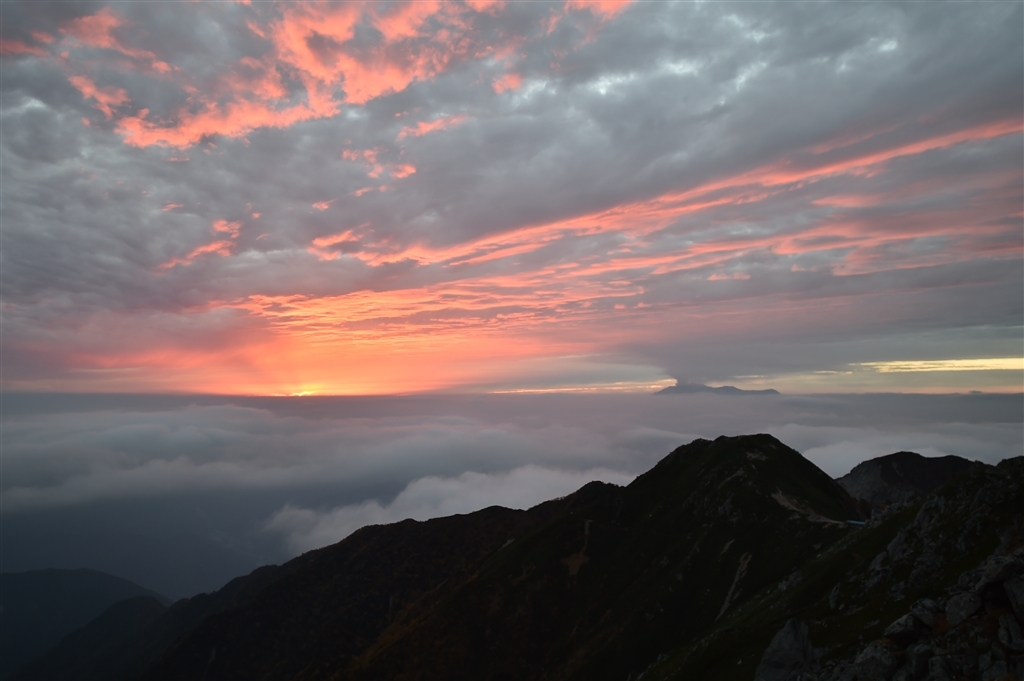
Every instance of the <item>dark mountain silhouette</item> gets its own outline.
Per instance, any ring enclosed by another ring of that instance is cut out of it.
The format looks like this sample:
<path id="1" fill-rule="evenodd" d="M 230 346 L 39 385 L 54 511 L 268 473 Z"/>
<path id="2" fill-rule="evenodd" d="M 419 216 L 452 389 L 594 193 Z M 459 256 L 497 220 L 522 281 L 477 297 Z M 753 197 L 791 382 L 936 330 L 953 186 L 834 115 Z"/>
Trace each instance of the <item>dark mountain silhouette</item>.
<path id="1" fill-rule="evenodd" d="M 30 663 L 16 670 L 8 677 L 9 681 L 21 679 L 52 680 L 64 679 L 108 681 L 138 678 L 179 638 L 189 633 L 204 619 L 248 600 L 273 578 L 279 568 L 275 566 L 264 566 L 245 576 L 234 579 L 217 592 L 179 600 L 151 620 L 135 614 L 146 609 L 145 604 L 137 604 L 135 608 L 122 609 L 113 606 L 100 618 L 62 640 L 58 645 Z M 99 655 L 88 653 L 83 660 L 78 651 L 84 650 L 79 641 L 90 641 L 92 645 L 107 652 Z M 108 644 L 99 642 L 104 634 L 112 639 Z M 118 630 L 118 623 L 125 623 L 124 630 Z M 76 636 L 88 628 L 83 637 Z"/>
<path id="2" fill-rule="evenodd" d="M 468 515 L 363 528 L 342 542 L 238 579 L 216 593 L 181 601 L 159 614 L 141 602 L 118 605 L 15 678 L 102 679 L 674 679 L 808 680 L 1001 678 L 1024 673 L 1024 642 L 1019 629 L 1024 610 L 1024 458 L 971 467 L 936 490 L 891 506 L 888 515 L 860 521 L 855 500 L 838 483 L 770 435 L 692 441 L 626 487 L 592 482 L 571 495 L 522 512 L 494 507 Z"/>
<path id="3" fill-rule="evenodd" d="M 133 659 L 139 633 L 167 610 L 166 606 L 150 596 L 136 596 L 112 605 L 94 620 L 61 640 L 54 648 L 13 674 L 11 678 L 51 679 L 64 678 L 89 679 L 122 678 L 129 676 L 135 670 L 121 666 Z"/>
<path id="4" fill-rule="evenodd" d="M 167 605 L 167 598 L 124 579 L 93 570 L 83 569 L 72 570 L 46 569 L 26 572 L 0 574 L 0 678 L 4 678 L 13 670 L 49 649 L 65 636 L 94 619 L 113 603 L 136 596 L 148 596 Z"/>
<path id="5" fill-rule="evenodd" d="M 854 498 L 866 502 L 869 508 L 877 511 L 894 504 L 907 502 L 934 491 L 950 480 L 972 468 L 983 467 L 981 463 L 954 456 L 927 458 L 912 452 L 900 452 L 859 463 L 846 475 L 837 480 Z"/>
<path id="6" fill-rule="evenodd" d="M 773 389 L 749 390 L 741 389 L 734 386 L 727 386 L 713 387 L 701 384 L 683 383 L 678 383 L 674 386 L 670 386 L 654 393 L 659 395 L 668 394 L 679 394 L 710 393 L 728 395 L 776 395 L 780 394 L 777 390 Z"/>

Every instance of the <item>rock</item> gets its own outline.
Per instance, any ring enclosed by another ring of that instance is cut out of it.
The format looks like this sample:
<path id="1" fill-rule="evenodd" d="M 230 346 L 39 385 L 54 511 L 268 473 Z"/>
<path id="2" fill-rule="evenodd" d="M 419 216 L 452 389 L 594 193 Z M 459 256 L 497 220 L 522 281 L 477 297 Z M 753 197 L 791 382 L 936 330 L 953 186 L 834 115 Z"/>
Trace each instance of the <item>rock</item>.
<path id="1" fill-rule="evenodd" d="M 1018 577 L 1007 579 L 1004 583 L 1004 588 L 1016 616 L 1019 621 L 1024 622 L 1024 578 Z"/>
<path id="2" fill-rule="evenodd" d="M 975 589 L 979 591 L 991 584 L 996 584 L 1004 582 L 1011 577 L 1015 577 L 1020 574 L 1022 566 L 1019 561 L 1013 557 L 1005 556 L 1001 556 L 990 560 L 984 569 Z"/>
<path id="3" fill-rule="evenodd" d="M 774 637 L 764 653 L 755 673 L 755 681 L 785 681 L 801 673 L 816 668 L 820 653 L 810 644 L 807 624 L 797 619 L 790 619 Z"/>
<path id="4" fill-rule="evenodd" d="M 957 587 L 962 591 L 970 591 L 974 589 L 980 579 L 980 572 L 976 569 L 961 574 L 957 582 Z"/>
<path id="5" fill-rule="evenodd" d="M 908 583 L 911 589 L 916 590 L 924 588 L 931 580 L 935 574 L 943 568 L 945 563 L 941 557 L 934 552 L 933 547 L 926 545 L 923 550 L 914 562 L 914 566 L 908 579 Z"/>
<path id="6" fill-rule="evenodd" d="M 946 607 L 946 615 L 951 627 L 956 627 L 980 609 L 982 602 L 978 596 L 972 593 L 960 593 L 950 598 Z"/>
<path id="7" fill-rule="evenodd" d="M 907 530 L 900 530 L 894 539 L 888 545 L 886 551 L 893 561 L 899 561 L 905 554 L 909 553 L 909 546 Z"/>
<path id="8" fill-rule="evenodd" d="M 840 589 L 841 585 L 837 583 L 830 593 L 829 598 L 829 605 L 831 610 L 836 610 L 839 605 Z"/>
<path id="9" fill-rule="evenodd" d="M 885 629 L 884 636 L 904 646 L 916 640 L 920 634 L 920 625 L 917 618 L 912 614 L 906 614 L 895 621 Z"/>
<path id="10" fill-rule="evenodd" d="M 1016 652 L 1024 652 L 1024 638 L 1022 638 L 1021 629 L 1016 620 L 1010 616 L 1005 614 L 1000 616 L 999 620 L 998 637 L 1001 643 L 1008 648 Z"/>
<path id="11" fill-rule="evenodd" d="M 911 606 L 911 613 L 919 619 L 924 624 L 929 627 L 933 626 L 938 615 L 941 611 L 939 604 L 933 600 L 925 598 L 921 599 Z"/>
<path id="12" fill-rule="evenodd" d="M 872 642 L 855 657 L 854 666 L 856 673 L 856 678 L 860 681 L 886 681 L 891 678 L 897 667 L 896 660 L 887 648 L 879 642 Z"/>
<path id="13" fill-rule="evenodd" d="M 948 665 L 944 659 L 940 656 L 936 655 L 931 658 L 928 663 L 928 681 L 950 681 L 951 676 L 949 670 Z"/>
<path id="14" fill-rule="evenodd" d="M 981 676 L 982 681 L 1002 681 L 1009 673 L 1006 662 L 1001 660 L 995 662 L 984 671 Z"/>
<path id="15" fill-rule="evenodd" d="M 920 644 L 911 648 L 907 653 L 907 667 L 915 680 L 923 677 L 929 668 L 929 661 L 934 654 L 932 648 L 926 644 Z"/>

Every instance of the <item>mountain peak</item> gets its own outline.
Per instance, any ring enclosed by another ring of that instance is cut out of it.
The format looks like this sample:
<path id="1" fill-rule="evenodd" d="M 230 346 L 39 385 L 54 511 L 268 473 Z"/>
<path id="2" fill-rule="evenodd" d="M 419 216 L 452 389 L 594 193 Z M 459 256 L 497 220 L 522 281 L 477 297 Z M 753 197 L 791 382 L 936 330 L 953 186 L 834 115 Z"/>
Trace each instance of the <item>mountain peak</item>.
<path id="1" fill-rule="evenodd" d="M 656 392 L 657 395 L 670 394 L 680 394 L 709 393 L 725 395 L 777 395 L 781 394 L 775 389 L 748 390 L 729 385 L 714 387 L 702 384 L 686 383 L 678 383 L 674 386 L 670 386 Z"/>
<path id="2" fill-rule="evenodd" d="M 901 451 L 896 453 L 868 460 L 857 465 L 846 475 L 837 480 L 853 497 L 867 503 L 874 512 L 895 504 L 904 503 L 935 491 L 950 480 L 970 470 L 984 468 L 986 464 L 951 455 L 940 457 L 926 457 L 914 452 Z"/>

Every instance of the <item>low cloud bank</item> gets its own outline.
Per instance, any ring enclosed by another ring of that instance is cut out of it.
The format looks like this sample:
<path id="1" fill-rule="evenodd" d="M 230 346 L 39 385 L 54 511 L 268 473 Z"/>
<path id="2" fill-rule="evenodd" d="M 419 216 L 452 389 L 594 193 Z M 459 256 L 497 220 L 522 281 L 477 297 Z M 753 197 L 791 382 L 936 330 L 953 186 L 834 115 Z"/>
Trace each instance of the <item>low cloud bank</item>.
<path id="1" fill-rule="evenodd" d="M 840 476 L 865 459 L 907 449 L 931 457 L 952 454 L 993 464 L 1024 450 L 1024 395 L 850 395 L 745 397 L 716 395 L 491 395 L 400 398 L 286 398 L 91 396 L 31 396 L 8 394 L 4 395 L 2 495 L 0 502 L 5 540 L 21 536 L 18 551 L 5 554 L 5 570 L 94 566 L 94 559 L 66 548 L 65 533 L 124 545 L 128 556 L 145 536 L 160 546 L 167 536 L 189 536 L 231 553 L 234 561 L 222 573 L 236 575 L 240 563 L 278 562 L 297 553 L 341 539 L 362 525 L 470 512 L 495 504 L 521 509 L 570 492 L 595 479 L 624 485 L 677 447 L 696 438 L 767 432 L 792 446 L 832 476 Z M 142 569 L 120 573 L 153 586 Z M 165 561 L 146 555 L 147 565 Z"/>

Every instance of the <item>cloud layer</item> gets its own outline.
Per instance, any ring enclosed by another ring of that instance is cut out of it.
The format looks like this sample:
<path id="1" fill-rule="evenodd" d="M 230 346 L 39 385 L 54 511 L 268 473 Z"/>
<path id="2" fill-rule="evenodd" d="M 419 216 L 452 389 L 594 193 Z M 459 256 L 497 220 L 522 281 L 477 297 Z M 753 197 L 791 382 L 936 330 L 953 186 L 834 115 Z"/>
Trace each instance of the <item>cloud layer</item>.
<path id="1" fill-rule="evenodd" d="M 812 397 L 719 395 L 508 395 L 369 398 L 258 398 L 8 394 L 3 396 L 3 472 L 0 505 L 4 537 L 4 571 L 51 567 L 90 567 L 109 571 L 182 596 L 215 587 L 241 572 L 340 540 L 363 525 L 471 512 L 494 504 L 522 508 L 569 493 L 594 479 L 625 485 L 678 446 L 697 438 L 767 431 L 797 449 L 832 476 L 842 475 L 863 459 L 908 449 L 930 456 L 952 454 L 993 463 L 1022 451 L 1022 395 L 837 395 Z"/>
<path id="2" fill-rule="evenodd" d="M 2 11 L 3 326 L 6 389 L 191 391 L 272 394 L 315 392 L 376 393 L 649 384 L 669 378 L 813 386 L 815 372 L 832 371 L 832 389 L 1020 389 L 1021 371 L 895 374 L 842 383 L 852 364 L 1019 357 L 1022 319 L 1022 68 L 1021 7 L 1015 4 L 499 2 L 197 3 L 185 9 L 159 3 L 4 3 Z M 580 357 L 592 367 L 581 380 Z"/>

